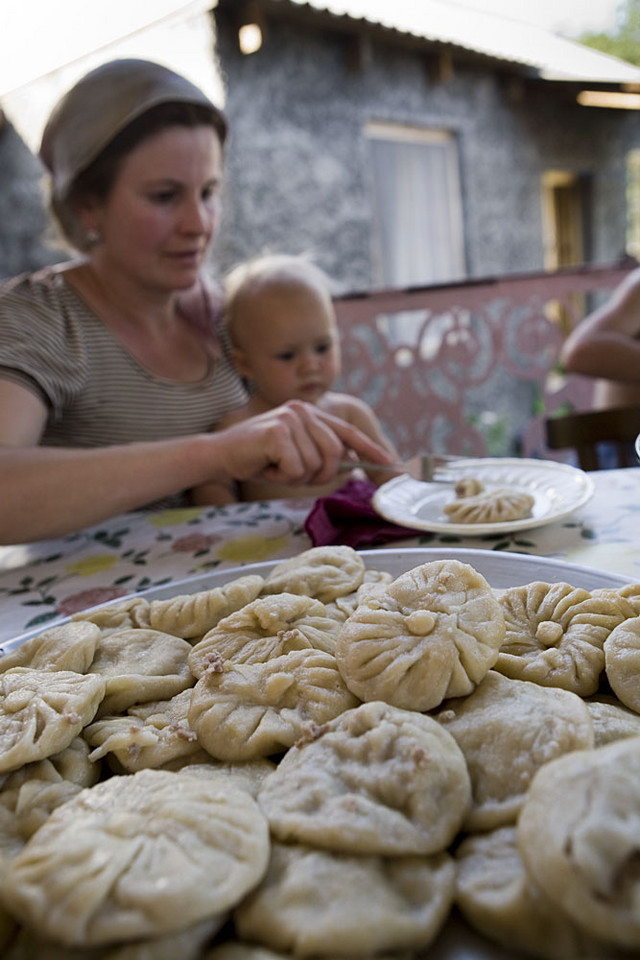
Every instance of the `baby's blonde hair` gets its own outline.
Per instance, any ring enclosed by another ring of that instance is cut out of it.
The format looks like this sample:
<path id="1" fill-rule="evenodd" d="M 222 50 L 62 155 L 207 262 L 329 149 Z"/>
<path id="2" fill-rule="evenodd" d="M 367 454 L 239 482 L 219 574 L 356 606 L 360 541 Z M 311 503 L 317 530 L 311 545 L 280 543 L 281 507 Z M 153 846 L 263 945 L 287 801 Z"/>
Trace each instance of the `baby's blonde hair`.
<path id="1" fill-rule="evenodd" d="M 225 318 L 232 342 L 237 346 L 237 335 L 241 312 L 255 298 L 268 291 L 285 289 L 298 290 L 313 290 L 324 300 L 328 310 L 333 313 L 331 282 L 327 274 L 305 255 L 265 254 L 242 263 L 231 270 L 224 280 L 225 294 Z"/>

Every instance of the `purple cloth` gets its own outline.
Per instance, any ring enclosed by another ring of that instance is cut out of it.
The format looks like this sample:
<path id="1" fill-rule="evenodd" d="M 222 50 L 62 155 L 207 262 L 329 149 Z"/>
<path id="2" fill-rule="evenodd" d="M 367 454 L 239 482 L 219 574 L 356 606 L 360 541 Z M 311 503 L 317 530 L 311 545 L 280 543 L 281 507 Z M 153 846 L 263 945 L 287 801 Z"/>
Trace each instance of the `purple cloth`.
<path id="1" fill-rule="evenodd" d="M 372 497 L 377 488 L 371 481 L 365 480 L 349 479 L 345 484 L 331 494 L 317 499 L 303 526 L 314 546 L 337 544 L 347 545 L 355 548 L 378 544 L 419 535 L 430 537 L 414 529 L 407 528 L 391 523 L 380 516 L 372 506 Z"/>

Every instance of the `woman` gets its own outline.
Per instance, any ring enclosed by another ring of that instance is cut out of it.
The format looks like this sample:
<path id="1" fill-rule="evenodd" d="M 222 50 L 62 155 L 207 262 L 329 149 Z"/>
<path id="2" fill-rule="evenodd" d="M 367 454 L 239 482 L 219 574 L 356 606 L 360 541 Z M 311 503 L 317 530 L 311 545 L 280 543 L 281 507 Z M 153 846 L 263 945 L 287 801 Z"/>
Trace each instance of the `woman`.
<path id="1" fill-rule="evenodd" d="M 229 410 L 245 401 L 244 391 L 216 329 L 211 301 L 200 275 L 217 220 L 226 127 L 224 116 L 195 85 L 158 64 L 135 59 L 107 62 L 79 81 L 56 106 L 44 130 L 40 156 L 52 176 L 52 211 L 69 243 L 84 254 L 81 258 L 0 284 L 0 543 L 13 543 L 58 536 L 209 482 L 261 478 L 289 483 L 324 483 L 335 475 L 346 449 L 385 464 L 390 455 L 355 428 L 302 402 L 293 402 L 220 432 L 208 432 Z"/>

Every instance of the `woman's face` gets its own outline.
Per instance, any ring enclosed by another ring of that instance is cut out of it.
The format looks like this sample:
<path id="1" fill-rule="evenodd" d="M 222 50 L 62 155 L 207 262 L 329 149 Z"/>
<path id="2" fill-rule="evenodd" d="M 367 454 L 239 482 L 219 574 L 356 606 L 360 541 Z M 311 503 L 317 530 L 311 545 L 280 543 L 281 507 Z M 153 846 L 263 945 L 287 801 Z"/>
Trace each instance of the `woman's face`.
<path id="1" fill-rule="evenodd" d="M 195 283 L 216 225 L 222 172 L 222 148 L 216 133 L 210 126 L 193 127 L 172 126 L 143 141 L 124 158 L 112 189 L 104 201 L 94 201 L 85 208 L 83 220 L 87 227 L 98 231 L 101 239 L 89 255 L 96 266 L 121 274 L 138 285 L 165 291 L 186 289 Z"/>

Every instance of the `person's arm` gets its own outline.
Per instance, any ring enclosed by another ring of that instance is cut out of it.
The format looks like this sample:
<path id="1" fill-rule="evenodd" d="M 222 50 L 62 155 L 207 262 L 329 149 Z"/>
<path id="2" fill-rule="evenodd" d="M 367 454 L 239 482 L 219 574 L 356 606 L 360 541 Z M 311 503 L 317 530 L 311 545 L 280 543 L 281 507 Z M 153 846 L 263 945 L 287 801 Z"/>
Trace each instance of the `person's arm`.
<path id="1" fill-rule="evenodd" d="M 389 459 L 386 451 L 353 426 L 298 400 L 220 432 L 183 438 L 90 449 L 66 449 L 37 446 L 46 414 L 43 403 L 23 387 L 0 379 L 0 543 L 7 544 L 61 536 L 181 491 L 212 481 L 229 484 L 232 479 L 242 480 L 261 476 L 278 483 L 318 484 L 327 482 L 337 473 L 346 449 L 353 449 L 362 457 L 384 463 Z"/>
<path id="2" fill-rule="evenodd" d="M 635 270 L 620 284 L 608 302 L 588 316 L 571 332 L 562 348 L 560 358 L 562 365 L 567 372 L 593 377 L 630 383 L 640 383 L 640 270 Z"/>
<path id="3" fill-rule="evenodd" d="M 207 483 L 200 484 L 191 489 L 189 493 L 189 500 L 191 504 L 198 506 L 223 506 L 237 503 L 240 499 L 238 493 L 236 480 L 230 479 L 228 483 L 212 481 Z"/>
<path id="4" fill-rule="evenodd" d="M 192 504 L 197 505 L 223 506 L 239 502 L 238 485 L 235 479 L 230 477 L 225 481 L 215 480 L 200 484 L 192 488 L 189 492 L 189 499 Z M 214 429 L 218 431 L 223 430 L 247 418 L 242 415 L 241 409 L 231 412 L 218 423 Z"/>
<path id="5" fill-rule="evenodd" d="M 346 419 L 363 433 L 381 446 L 388 452 L 391 462 L 399 462 L 400 457 L 394 445 L 385 432 L 377 416 L 370 406 L 360 399 L 349 395 L 341 395 L 340 403 L 344 406 L 344 415 Z M 392 478 L 394 473 L 388 469 L 377 471 L 368 468 L 365 472 L 368 478 L 374 483 L 378 485 Z"/>

